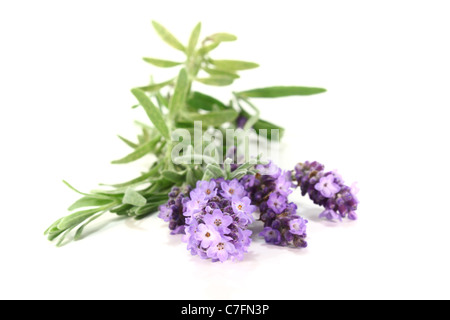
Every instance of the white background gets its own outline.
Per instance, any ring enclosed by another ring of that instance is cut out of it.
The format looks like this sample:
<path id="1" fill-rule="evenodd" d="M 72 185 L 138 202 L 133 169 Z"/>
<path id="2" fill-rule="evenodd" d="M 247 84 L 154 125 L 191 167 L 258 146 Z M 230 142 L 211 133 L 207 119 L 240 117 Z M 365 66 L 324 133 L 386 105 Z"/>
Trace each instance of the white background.
<path id="1" fill-rule="evenodd" d="M 449 217 L 448 126 L 450 99 L 450 4 L 445 1 L 108 1 L 0 1 L 0 126 L 1 133 L 0 182 L 0 299 L 417 299 L 450 299 Z M 58 249 L 42 235 L 46 227 L 68 211 L 66 207 L 78 197 L 60 182 L 64 178 L 82 190 L 95 189 L 98 183 L 117 183 L 133 178 L 151 162 L 148 158 L 126 166 L 111 165 L 110 161 L 126 154 L 130 150 L 115 137 L 120 134 L 133 139 L 138 130 L 133 124 L 133 119 L 145 119 L 143 110 L 129 108 L 136 103 L 129 89 L 148 83 L 150 74 L 154 74 L 156 81 L 169 79 L 175 70 L 158 70 L 140 59 L 145 56 L 180 59 L 180 54 L 160 41 L 151 26 L 151 19 L 159 21 L 185 43 L 196 22 L 203 22 L 203 36 L 221 31 L 237 34 L 238 42 L 222 44 L 212 57 L 256 61 L 262 67 L 247 72 L 230 88 L 213 88 L 199 85 L 195 88 L 228 100 L 231 91 L 271 85 L 300 85 L 326 87 L 328 92 L 321 95 L 254 102 L 262 109 L 262 117 L 284 126 L 286 130 L 280 165 L 289 170 L 299 161 L 316 160 L 324 163 L 329 170 L 338 169 L 348 183 L 358 180 L 360 189 L 359 221 L 332 223 L 316 219 L 320 209 L 297 193 L 292 199 L 299 205 L 299 213 L 309 219 L 307 250 L 297 250 L 266 245 L 263 239 L 256 237 L 244 261 L 236 263 L 212 263 L 190 256 L 179 236 L 170 236 L 166 224 L 155 216 L 141 221 L 121 220 L 111 215 L 86 230 L 87 237 Z"/>

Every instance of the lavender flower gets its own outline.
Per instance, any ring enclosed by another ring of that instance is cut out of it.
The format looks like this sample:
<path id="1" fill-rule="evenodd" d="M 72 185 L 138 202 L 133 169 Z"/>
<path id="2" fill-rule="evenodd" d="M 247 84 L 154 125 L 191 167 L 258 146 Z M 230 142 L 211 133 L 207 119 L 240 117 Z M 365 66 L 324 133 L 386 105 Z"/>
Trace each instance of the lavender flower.
<path id="1" fill-rule="evenodd" d="M 274 192 L 275 193 L 271 193 L 267 201 L 267 206 L 271 209 L 277 214 L 281 214 L 286 208 L 287 206 L 287 202 L 286 204 L 287 199 L 285 197 Z"/>
<path id="2" fill-rule="evenodd" d="M 187 247 L 193 255 L 197 255 L 204 259 L 210 258 L 213 261 L 239 260 L 243 258 L 243 254 L 247 252 L 251 241 L 250 237 L 252 232 L 247 229 L 249 224 L 253 221 L 252 215 L 256 208 L 247 196 L 245 190 L 238 180 L 226 181 L 222 179 L 214 179 L 208 182 L 202 181 L 198 182 L 195 189 L 191 191 L 189 200 L 184 203 L 184 213 L 186 226 L 183 241 L 187 243 Z"/>
<path id="3" fill-rule="evenodd" d="M 342 220 L 342 218 L 347 217 L 352 220 L 358 219 L 356 213 L 358 202 L 356 195 L 358 191 L 355 184 L 350 187 L 344 184 L 342 177 L 336 171 L 325 172 L 323 165 L 317 162 L 310 162 L 298 163 L 295 168 L 295 178 L 303 196 L 308 194 L 311 199 L 314 203 L 324 207 L 326 209 L 318 216 L 332 220 Z"/>
<path id="4" fill-rule="evenodd" d="M 245 188 L 249 195 L 253 204 L 258 205 L 260 213 L 260 220 L 264 222 L 264 229 L 259 234 L 268 243 L 285 246 L 306 247 L 308 243 L 305 241 L 306 235 L 306 220 L 296 215 L 297 206 L 292 202 L 288 202 L 288 196 L 293 190 L 294 185 L 291 180 L 292 175 L 292 171 L 283 171 L 271 162 L 265 165 L 259 165 L 255 168 L 260 172 L 256 175 L 248 175 L 243 177 L 240 182 Z"/>
<path id="5" fill-rule="evenodd" d="M 319 182 L 313 187 L 320 192 L 323 197 L 329 198 L 333 197 L 340 189 L 340 186 L 336 183 L 334 181 L 336 176 L 332 175 L 328 175 L 320 178 Z"/>
<path id="6" fill-rule="evenodd" d="M 182 189 L 178 187 L 173 187 L 169 195 L 169 199 L 167 203 L 159 207 L 160 212 L 158 216 L 164 220 L 164 221 L 169 222 L 169 229 L 172 230 L 170 234 L 177 234 L 184 233 L 185 223 L 185 218 L 183 214 L 184 208 L 184 204 L 189 200 L 188 195 L 190 191 L 190 187 L 186 187 Z"/>

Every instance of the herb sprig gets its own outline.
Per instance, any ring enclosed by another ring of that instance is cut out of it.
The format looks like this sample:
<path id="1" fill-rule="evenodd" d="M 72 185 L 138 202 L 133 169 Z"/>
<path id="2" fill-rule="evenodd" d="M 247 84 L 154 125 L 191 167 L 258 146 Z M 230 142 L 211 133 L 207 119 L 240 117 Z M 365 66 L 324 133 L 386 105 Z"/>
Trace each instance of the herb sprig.
<path id="1" fill-rule="evenodd" d="M 110 185 L 108 189 L 94 190 L 88 193 L 80 192 L 65 181 L 66 186 L 83 196 L 68 208 L 70 214 L 55 221 L 45 232 L 49 240 L 58 239 L 57 246 L 62 245 L 67 235 L 74 231 L 73 240 L 81 239 L 83 231 L 87 225 L 107 212 L 122 216 L 126 216 L 141 219 L 157 211 L 159 206 L 167 202 L 169 191 L 175 186 L 194 186 L 198 180 L 216 179 L 222 177 L 226 179 L 238 179 L 250 173 L 254 173 L 254 166 L 262 161 L 258 159 L 246 161 L 233 171 L 230 170 L 230 160 L 226 158 L 226 150 L 221 150 L 223 165 L 214 159 L 195 153 L 190 158 L 199 159 L 192 164 L 173 160 L 171 156 L 174 145 L 172 138 L 173 131 L 180 128 L 193 131 L 195 121 L 201 121 L 204 128 L 211 127 L 220 130 L 227 128 L 238 128 L 238 118 L 245 119 L 244 129 L 267 130 L 269 134 L 267 138 L 271 140 L 270 129 L 277 129 L 283 133 L 283 128 L 259 117 L 259 110 L 250 99 L 310 95 L 325 92 L 322 88 L 291 86 L 277 86 L 247 90 L 232 93 L 232 100 L 227 104 L 205 93 L 192 90 L 194 81 L 211 86 L 228 86 L 240 77 L 239 72 L 257 68 L 258 64 L 253 62 L 236 60 L 218 60 L 211 57 L 211 53 L 221 44 L 237 40 L 236 36 L 226 33 L 216 33 L 206 37 L 200 42 L 201 23 L 197 24 L 192 31 L 187 44 L 183 44 L 163 26 L 154 20 L 152 26 L 164 42 L 175 49 L 184 53 L 186 61 L 173 61 L 152 57 L 145 57 L 144 61 L 157 67 L 168 68 L 180 67 L 178 73 L 159 83 L 152 83 L 130 90 L 139 103 L 135 106 L 144 109 L 152 125 L 136 122 L 142 128 L 136 143 L 119 135 L 119 139 L 132 148 L 132 152 L 119 159 L 112 161 L 113 164 L 124 164 L 133 162 L 151 153 L 156 159 L 147 171 L 137 177 L 126 182 Z M 192 141 L 190 148 L 195 148 Z M 251 114 L 246 108 L 252 109 Z"/>

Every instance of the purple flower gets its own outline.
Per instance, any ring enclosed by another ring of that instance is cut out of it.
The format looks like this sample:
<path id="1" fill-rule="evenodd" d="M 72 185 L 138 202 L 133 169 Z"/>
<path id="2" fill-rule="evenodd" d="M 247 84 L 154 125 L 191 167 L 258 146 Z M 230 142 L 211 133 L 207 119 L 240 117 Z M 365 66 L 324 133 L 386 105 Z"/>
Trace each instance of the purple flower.
<path id="1" fill-rule="evenodd" d="M 171 220 L 172 214 L 172 209 L 168 207 L 166 206 L 168 205 L 161 205 L 159 208 L 160 212 L 158 216 L 158 217 L 162 219 L 166 222 L 168 222 Z"/>
<path id="2" fill-rule="evenodd" d="M 239 115 L 236 120 L 236 124 L 237 128 L 239 128 L 243 129 L 248 119 L 244 116 L 243 115 Z"/>
<path id="3" fill-rule="evenodd" d="M 275 184 L 275 191 L 276 191 L 280 194 L 287 197 L 293 190 L 291 189 L 293 185 L 290 176 L 290 172 L 289 172 L 285 174 L 282 174 L 276 179 Z"/>
<path id="4" fill-rule="evenodd" d="M 205 199 L 210 199 L 216 196 L 217 192 L 216 186 L 216 182 L 214 181 L 198 181 L 196 185 L 196 190 L 198 190 L 202 192 L 205 196 Z"/>
<path id="5" fill-rule="evenodd" d="M 286 208 L 286 198 L 283 196 L 276 193 L 271 193 L 267 202 L 268 207 L 273 210 L 276 214 L 281 214 Z"/>
<path id="6" fill-rule="evenodd" d="M 197 187 L 190 194 L 192 198 L 185 202 L 185 212 L 186 220 L 185 235 L 182 240 L 187 243 L 187 248 L 193 255 L 197 255 L 203 259 L 209 258 L 213 261 L 220 261 L 242 259 L 244 253 L 248 251 L 248 247 L 251 242 L 250 237 L 251 231 L 247 229 L 251 221 L 251 215 L 255 208 L 251 203 L 250 199 L 243 196 L 246 194 L 244 189 L 238 180 L 228 181 L 218 178 L 208 182 L 204 181 L 197 183 Z M 209 198 L 206 194 L 208 189 L 215 193 L 215 196 Z"/>
<path id="7" fill-rule="evenodd" d="M 222 191 L 221 195 L 227 199 L 231 199 L 230 200 L 234 197 L 242 197 L 245 193 L 243 186 L 239 183 L 237 179 L 234 179 L 229 182 L 223 181 L 221 184 Z"/>
<path id="8" fill-rule="evenodd" d="M 240 181 L 245 187 L 252 204 L 259 208 L 260 215 L 259 220 L 264 221 L 264 230 L 258 234 L 264 237 L 266 242 L 278 245 L 300 247 L 306 247 L 307 243 L 304 239 L 306 236 L 306 225 L 299 224 L 299 229 L 293 229 L 293 232 L 299 233 L 303 230 L 302 234 L 297 234 L 291 233 L 289 224 L 291 220 L 302 219 L 296 213 L 297 207 L 294 203 L 288 201 L 288 197 L 295 186 L 292 182 L 292 171 L 283 171 L 272 162 L 267 163 L 269 164 L 255 166 L 260 174 L 243 176 Z M 303 223 L 306 224 L 306 219 Z"/>
<path id="9" fill-rule="evenodd" d="M 300 235 L 304 235 L 306 232 L 306 225 L 308 222 L 308 221 L 302 218 L 297 218 L 299 219 L 294 219 L 289 221 L 289 232 L 293 234 Z"/>
<path id="10" fill-rule="evenodd" d="M 324 207 L 325 211 L 321 213 L 320 217 L 324 217 L 328 219 L 339 220 L 346 216 L 352 220 L 357 219 L 356 209 L 359 202 L 356 196 L 358 190 L 355 184 L 350 187 L 344 184 L 342 177 L 335 171 L 329 172 L 324 172 L 324 166 L 317 162 L 310 162 L 298 163 L 295 168 L 295 177 L 303 195 L 308 194 L 310 198 L 314 203 Z"/>
<path id="11" fill-rule="evenodd" d="M 270 177 L 275 179 L 279 177 L 281 173 L 281 169 L 277 166 L 271 161 L 267 164 L 265 165 L 259 164 L 261 165 L 256 165 L 255 168 L 259 173 L 259 174 L 264 175 L 270 176 Z"/>
<path id="12" fill-rule="evenodd" d="M 208 257 L 213 259 L 214 260 L 218 260 L 222 262 L 226 261 L 230 256 L 232 254 L 235 252 L 235 248 L 233 244 L 231 242 L 222 240 L 221 238 L 221 240 L 215 242 L 208 248 L 207 253 L 206 251 Z"/>
<path id="13" fill-rule="evenodd" d="M 331 209 L 325 209 L 319 216 L 319 218 L 325 218 L 329 220 L 337 220 L 342 221 L 342 218 L 338 213 Z"/>
<path id="14" fill-rule="evenodd" d="M 281 233 L 277 230 L 270 227 L 266 227 L 258 234 L 263 237 L 264 237 L 266 242 L 268 243 L 277 244 L 275 245 L 280 244 L 281 240 Z"/>
<path id="15" fill-rule="evenodd" d="M 199 212 L 205 207 L 208 200 L 205 193 L 198 189 L 193 189 L 195 190 L 191 191 L 190 196 L 191 200 L 186 203 L 185 206 L 186 209 L 184 213 L 183 212 L 184 216 L 189 217 Z"/>
<path id="16" fill-rule="evenodd" d="M 227 228 L 233 221 L 232 217 L 228 215 L 224 215 L 222 211 L 220 209 L 216 209 L 211 213 L 213 214 L 206 214 L 203 218 L 204 222 L 208 225 L 213 225 L 220 231 L 225 234 L 229 233 L 230 229 Z"/>
<path id="17" fill-rule="evenodd" d="M 233 197 L 232 202 L 232 206 L 234 213 L 238 216 L 239 220 L 244 220 L 244 223 L 247 224 L 252 223 L 254 220 L 252 215 L 255 210 L 256 210 L 256 206 L 252 205 L 251 206 L 251 202 L 250 198 L 246 197 L 241 198 L 235 197 Z"/>
<path id="18" fill-rule="evenodd" d="M 330 198 L 336 194 L 340 190 L 340 186 L 334 182 L 335 178 L 334 174 L 330 174 L 321 178 L 317 184 L 315 184 L 314 188 L 319 191 L 322 195 L 323 196 L 327 198 Z"/>
<path id="19" fill-rule="evenodd" d="M 185 207 L 185 203 L 189 200 L 188 195 L 190 191 L 190 187 L 186 187 L 181 189 L 177 187 L 173 187 L 168 195 L 169 199 L 167 203 L 159 207 L 160 211 L 158 217 L 169 223 L 169 229 L 171 230 L 171 234 L 177 234 L 184 233 L 185 223 L 186 225 L 185 217 L 183 214 Z"/>
<path id="20" fill-rule="evenodd" d="M 208 248 L 211 244 L 212 243 L 221 239 L 221 236 L 213 225 L 202 224 L 198 224 L 197 230 L 194 236 L 196 240 L 200 241 L 200 244 L 202 248 Z"/>

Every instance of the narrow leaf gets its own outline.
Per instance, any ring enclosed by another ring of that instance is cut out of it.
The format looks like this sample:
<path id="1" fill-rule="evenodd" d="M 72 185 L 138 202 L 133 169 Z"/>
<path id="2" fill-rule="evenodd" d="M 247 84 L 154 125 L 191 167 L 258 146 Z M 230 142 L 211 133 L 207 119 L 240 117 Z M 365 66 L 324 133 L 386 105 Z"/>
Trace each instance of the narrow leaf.
<path id="1" fill-rule="evenodd" d="M 110 203 L 114 200 L 110 199 L 99 199 L 85 196 L 81 198 L 72 204 L 68 209 L 70 211 L 84 207 L 87 207 L 102 206 Z"/>
<path id="2" fill-rule="evenodd" d="M 99 214 L 92 217 L 85 223 L 80 227 L 77 230 L 74 236 L 74 240 L 79 240 L 81 238 L 82 234 L 83 231 L 86 226 L 93 221 L 98 218 L 103 214 L 103 212 Z"/>
<path id="3" fill-rule="evenodd" d="M 212 126 L 217 127 L 224 123 L 229 122 L 233 122 L 237 118 L 238 114 L 234 109 L 228 109 L 226 110 L 209 112 L 204 114 L 196 113 L 184 113 L 183 116 L 186 119 L 192 121 L 202 121 L 202 126 Z"/>
<path id="4" fill-rule="evenodd" d="M 235 79 L 240 78 L 238 77 L 240 76 L 235 73 L 227 71 L 217 69 L 213 69 L 205 67 L 204 66 L 203 70 L 212 76 L 218 76 L 227 77 Z"/>
<path id="5" fill-rule="evenodd" d="M 205 170 L 209 170 L 213 174 L 214 178 L 223 177 L 224 177 L 224 171 L 217 165 L 212 164 L 208 164 Z"/>
<path id="6" fill-rule="evenodd" d="M 118 134 L 118 138 L 124 142 L 126 144 L 132 148 L 136 148 L 139 146 L 135 143 L 134 143 L 131 141 L 119 135 Z"/>
<path id="7" fill-rule="evenodd" d="M 162 162 L 158 162 L 158 164 L 152 168 L 149 172 L 145 173 L 138 177 L 129 181 L 122 183 L 111 185 L 113 187 L 118 188 L 127 187 L 135 184 L 140 183 L 154 176 L 158 171 L 160 166 L 161 166 Z"/>
<path id="8" fill-rule="evenodd" d="M 204 46 L 203 46 L 198 50 L 198 54 L 200 55 L 204 55 L 208 53 L 213 50 L 219 46 L 220 42 L 214 42 L 208 45 Z"/>
<path id="9" fill-rule="evenodd" d="M 241 92 L 237 94 L 244 97 L 261 98 L 271 98 L 291 96 L 299 95 L 301 96 L 306 95 L 310 95 L 322 93 L 326 91 L 326 89 L 320 88 L 310 87 L 288 86 L 273 86 L 275 87 L 270 87 L 254 89 Z"/>
<path id="10" fill-rule="evenodd" d="M 154 150 L 155 147 L 160 140 L 160 136 L 158 135 L 153 139 L 151 140 L 146 142 L 134 150 L 133 152 L 122 158 L 111 162 L 113 164 L 122 164 L 131 162 L 141 158 L 149 153 Z"/>
<path id="11" fill-rule="evenodd" d="M 124 204 L 130 204 L 134 206 L 141 206 L 145 205 L 147 201 L 146 200 L 141 194 L 131 188 L 128 188 L 125 192 L 122 202 Z"/>
<path id="12" fill-rule="evenodd" d="M 247 174 L 247 170 L 236 170 L 232 172 L 230 176 L 230 179 L 239 179 L 243 177 L 243 176 Z"/>
<path id="13" fill-rule="evenodd" d="M 158 67 L 167 68 L 173 67 L 182 64 L 181 62 L 177 62 L 166 60 L 153 58 L 145 57 L 144 56 L 143 60 L 149 63 Z"/>
<path id="14" fill-rule="evenodd" d="M 217 33 L 207 37 L 207 40 L 210 40 L 216 42 L 224 42 L 233 41 L 237 40 L 237 37 L 234 35 L 226 33 Z"/>
<path id="15" fill-rule="evenodd" d="M 162 39 L 164 41 L 169 45 L 178 50 L 185 52 L 186 50 L 179 40 L 174 37 L 166 28 L 157 22 L 152 20 L 152 24 L 154 28 L 158 34 Z"/>
<path id="16" fill-rule="evenodd" d="M 278 138 L 282 138 L 284 134 L 285 129 L 284 128 L 264 120 L 259 119 L 253 126 L 254 129 L 258 132 L 261 130 L 267 130 L 267 137 L 268 139 L 272 139 L 272 130 L 278 130 Z"/>
<path id="17" fill-rule="evenodd" d="M 166 170 L 161 173 L 163 177 L 175 183 L 181 183 L 185 181 L 186 173 L 185 171 L 181 172 L 177 172 L 169 170 Z"/>
<path id="18" fill-rule="evenodd" d="M 77 225 L 90 217 L 95 214 L 103 210 L 99 208 L 93 208 L 95 209 L 90 209 L 76 212 L 63 218 L 58 224 L 57 227 L 60 230 L 64 230 Z"/>
<path id="19" fill-rule="evenodd" d="M 228 109 L 228 107 L 222 102 L 208 95 L 198 92 L 193 92 L 187 102 L 188 105 L 196 109 L 204 109 L 202 110 L 212 111 L 217 108 L 222 109 Z"/>
<path id="20" fill-rule="evenodd" d="M 168 85 L 173 83 L 174 79 L 171 79 L 164 82 L 155 84 L 151 84 L 147 86 L 140 87 L 136 88 L 146 92 L 153 92 L 158 91 Z"/>
<path id="21" fill-rule="evenodd" d="M 145 92 L 139 89 L 132 89 L 131 91 L 137 99 L 146 112 L 156 129 L 158 129 L 161 134 L 166 140 L 170 140 L 170 133 L 165 121 L 161 112 L 153 103 L 150 99 L 145 93 Z"/>
<path id="22" fill-rule="evenodd" d="M 226 86 L 232 84 L 234 80 L 233 78 L 227 77 L 221 76 L 223 77 L 215 76 L 214 77 L 204 78 L 196 78 L 196 82 L 197 81 L 206 85 L 219 86 Z"/>
<path id="23" fill-rule="evenodd" d="M 50 233 L 51 233 L 51 231 L 55 229 L 58 230 L 60 230 L 56 228 L 59 223 L 63 218 L 61 218 L 57 220 L 45 230 L 44 235 L 46 235 Z"/>
<path id="24" fill-rule="evenodd" d="M 180 71 L 178 75 L 173 95 L 169 101 L 169 106 L 168 106 L 171 118 L 174 119 L 179 112 L 183 109 L 186 98 L 187 93 L 189 84 L 188 76 L 186 71 L 183 67 Z"/>
<path id="25" fill-rule="evenodd" d="M 199 22 L 195 27 L 192 32 L 190 37 L 187 49 L 187 56 L 190 57 L 194 52 L 197 45 L 200 34 L 201 28 L 201 23 Z"/>
<path id="26" fill-rule="evenodd" d="M 216 68 L 229 71 L 244 70 L 251 69 L 259 67 L 259 65 L 255 63 L 251 62 L 234 60 L 212 60 L 211 63 L 216 66 Z"/>

